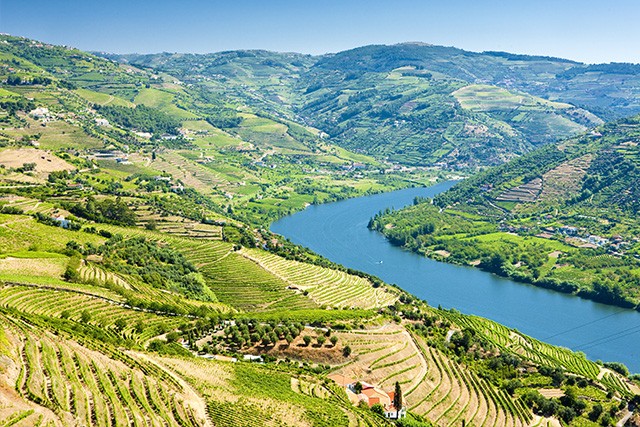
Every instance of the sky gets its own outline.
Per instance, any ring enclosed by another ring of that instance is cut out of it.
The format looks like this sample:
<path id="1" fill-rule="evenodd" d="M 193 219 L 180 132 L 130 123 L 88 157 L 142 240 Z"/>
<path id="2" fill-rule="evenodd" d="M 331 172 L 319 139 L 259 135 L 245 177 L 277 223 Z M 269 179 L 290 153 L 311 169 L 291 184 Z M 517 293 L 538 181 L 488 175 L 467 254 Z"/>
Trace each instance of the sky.
<path id="1" fill-rule="evenodd" d="M 27 37 L 50 43 L 73 46 L 84 50 L 123 53 L 187 52 L 202 53 L 241 49 L 258 49 L 315 54 L 335 52 L 370 44 L 390 44 L 413 41 L 456 47 L 473 51 L 496 50 L 516 53 L 555 56 L 589 63 L 620 62 L 640 63 L 640 26 L 636 23 L 640 14 L 640 1 L 636 0 L 443 0 L 321 0 L 212 0 L 154 1 L 120 0 L 0 0 L 0 32 Z"/>

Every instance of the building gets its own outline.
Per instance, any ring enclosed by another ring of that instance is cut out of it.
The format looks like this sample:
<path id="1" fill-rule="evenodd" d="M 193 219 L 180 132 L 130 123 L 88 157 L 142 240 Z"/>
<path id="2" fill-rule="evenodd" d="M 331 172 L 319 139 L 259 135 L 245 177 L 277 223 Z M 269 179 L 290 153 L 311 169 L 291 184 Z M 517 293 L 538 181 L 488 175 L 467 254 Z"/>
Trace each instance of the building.
<path id="1" fill-rule="evenodd" d="M 29 115 L 35 118 L 36 119 L 42 119 L 47 118 L 51 115 L 50 114 L 48 109 L 44 107 L 38 107 L 30 112 Z"/>
<path id="2" fill-rule="evenodd" d="M 568 236 L 575 236 L 578 234 L 578 230 L 576 227 L 568 226 L 563 226 L 559 228 L 560 233 L 564 234 Z"/>
<path id="3" fill-rule="evenodd" d="M 350 401 L 355 405 L 359 405 L 363 402 L 370 407 L 379 403 L 384 409 L 385 417 L 391 419 L 397 419 L 406 417 L 406 404 L 403 397 L 402 409 L 397 410 L 393 404 L 395 392 L 387 392 L 372 384 L 362 381 L 358 381 L 340 374 L 334 374 L 327 377 L 339 385 L 344 388 Z"/>
<path id="4" fill-rule="evenodd" d="M 72 183 L 67 185 L 67 189 L 70 190 L 83 190 L 84 188 L 83 184 L 79 183 Z"/>

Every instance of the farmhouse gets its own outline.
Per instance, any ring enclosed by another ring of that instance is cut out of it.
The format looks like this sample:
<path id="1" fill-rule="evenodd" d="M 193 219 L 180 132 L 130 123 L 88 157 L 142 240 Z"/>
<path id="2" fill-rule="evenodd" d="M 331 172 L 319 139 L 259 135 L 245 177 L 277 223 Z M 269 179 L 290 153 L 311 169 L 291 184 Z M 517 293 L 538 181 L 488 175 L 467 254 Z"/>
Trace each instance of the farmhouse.
<path id="1" fill-rule="evenodd" d="M 43 118 L 47 118 L 51 115 L 50 114 L 48 109 L 44 107 L 39 107 L 29 112 L 31 113 L 28 114 L 37 119 Z"/>
<path id="2" fill-rule="evenodd" d="M 83 190 L 84 188 L 83 184 L 79 183 L 72 183 L 67 185 L 67 189 L 70 190 Z"/>
<path id="3" fill-rule="evenodd" d="M 406 412 L 404 398 L 402 407 L 397 410 L 393 404 L 395 392 L 387 392 L 369 383 L 362 381 L 358 381 L 340 374 L 334 374 L 327 377 L 332 380 L 345 389 L 345 391 L 350 400 L 354 405 L 359 405 L 362 401 L 370 407 L 379 403 L 384 409 L 385 418 L 396 419 L 406 417 Z"/>

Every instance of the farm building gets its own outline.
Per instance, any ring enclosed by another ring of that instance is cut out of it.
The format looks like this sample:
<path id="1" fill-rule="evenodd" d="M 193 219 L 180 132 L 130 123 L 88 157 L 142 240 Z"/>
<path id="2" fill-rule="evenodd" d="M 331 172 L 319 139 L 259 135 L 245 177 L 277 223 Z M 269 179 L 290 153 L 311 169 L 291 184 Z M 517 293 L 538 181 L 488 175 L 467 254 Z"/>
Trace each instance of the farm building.
<path id="1" fill-rule="evenodd" d="M 38 107 L 30 112 L 29 115 L 37 119 L 43 118 L 47 118 L 51 115 L 50 114 L 48 109 L 44 107 Z"/>
<path id="2" fill-rule="evenodd" d="M 350 400 L 355 406 L 363 402 L 370 407 L 376 404 L 380 404 L 384 409 L 385 418 L 396 419 L 406 417 L 406 411 L 404 401 L 402 409 L 396 409 L 393 404 L 395 392 L 387 392 L 369 383 L 362 381 L 358 381 L 340 374 L 334 374 L 327 377 L 332 380 L 345 389 L 345 391 Z"/>

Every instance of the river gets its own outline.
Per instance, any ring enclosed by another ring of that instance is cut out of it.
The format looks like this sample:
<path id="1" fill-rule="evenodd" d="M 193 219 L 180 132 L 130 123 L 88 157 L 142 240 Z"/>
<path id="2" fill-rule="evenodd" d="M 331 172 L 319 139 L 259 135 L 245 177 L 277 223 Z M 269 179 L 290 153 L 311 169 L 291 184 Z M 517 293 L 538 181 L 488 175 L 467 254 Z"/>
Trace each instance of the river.
<path id="1" fill-rule="evenodd" d="M 454 182 L 445 182 L 426 188 L 412 188 L 309 207 L 305 210 L 279 220 L 271 225 L 271 230 L 340 264 L 378 276 L 386 282 L 396 284 L 403 289 L 435 306 L 454 308 L 464 313 L 486 317 L 543 341 L 584 352 L 591 360 L 615 361 L 622 362 L 633 372 L 640 372 L 640 312 L 609 306 L 502 278 L 473 268 L 438 262 L 392 245 L 379 233 L 367 229 L 368 220 L 378 212 L 388 207 L 396 209 L 411 204 L 415 196 L 431 197 L 451 187 Z"/>

